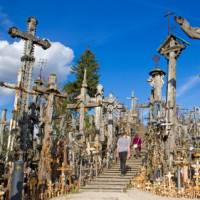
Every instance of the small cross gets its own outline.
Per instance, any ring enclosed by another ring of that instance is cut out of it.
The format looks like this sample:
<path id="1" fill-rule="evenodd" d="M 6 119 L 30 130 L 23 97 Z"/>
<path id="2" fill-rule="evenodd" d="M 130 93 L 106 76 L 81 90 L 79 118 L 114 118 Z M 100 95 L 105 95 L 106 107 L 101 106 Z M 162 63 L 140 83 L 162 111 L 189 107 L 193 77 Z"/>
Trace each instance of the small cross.
<path id="1" fill-rule="evenodd" d="M 171 186 L 171 178 L 175 175 L 172 175 L 170 171 L 169 171 L 167 175 L 166 176 L 168 179 L 169 186 Z"/>

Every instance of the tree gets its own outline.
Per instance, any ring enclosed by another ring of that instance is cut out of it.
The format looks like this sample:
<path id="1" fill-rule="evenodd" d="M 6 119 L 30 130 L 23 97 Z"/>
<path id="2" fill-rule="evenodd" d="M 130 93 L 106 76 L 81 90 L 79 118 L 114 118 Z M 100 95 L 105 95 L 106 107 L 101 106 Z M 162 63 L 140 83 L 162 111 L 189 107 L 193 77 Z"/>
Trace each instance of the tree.
<path id="1" fill-rule="evenodd" d="M 77 63 L 77 64 L 72 67 L 72 74 L 74 74 L 76 79 L 72 82 L 68 82 L 64 87 L 64 90 L 68 93 L 69 97 L 69 100 L 73 102 L 75 97 L 77 97 L 80 93 L 80 91 L 84 75 L 84 69 L 87 69 L 87 76 L 88 94 L 92 97 L 94 97 L 96 93 L 96 88 L 99 81 L 99 65 L 96 60 L 95 56 L 92 52 L 91 50 L 87 49 L 81 56 Z"/>

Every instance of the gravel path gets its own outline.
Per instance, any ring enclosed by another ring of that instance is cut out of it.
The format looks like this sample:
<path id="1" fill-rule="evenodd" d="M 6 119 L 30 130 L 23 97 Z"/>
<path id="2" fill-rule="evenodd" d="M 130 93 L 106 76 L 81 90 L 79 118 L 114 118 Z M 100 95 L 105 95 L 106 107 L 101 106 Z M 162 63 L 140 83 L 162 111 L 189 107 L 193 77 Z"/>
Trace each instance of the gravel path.
<path id="1" fill-rule="evenodd" d="M 141 191 L 136 189 L 132 189 L 125 193 L 109 192 L 82 192 L 74 194 L 69 195 L 65 197 L 61 197 L 52 199 L 53 200 L 192 200 L 190 199 L 180 198 L 176 198 L 162 197 L 155 195 L 151 193 Z"/>

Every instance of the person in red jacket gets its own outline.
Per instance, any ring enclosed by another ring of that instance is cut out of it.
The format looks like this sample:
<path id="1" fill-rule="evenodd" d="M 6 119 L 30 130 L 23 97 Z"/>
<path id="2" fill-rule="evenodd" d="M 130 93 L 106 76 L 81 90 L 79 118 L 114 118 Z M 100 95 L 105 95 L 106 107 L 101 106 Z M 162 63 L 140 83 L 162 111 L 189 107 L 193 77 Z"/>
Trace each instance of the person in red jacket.
<path id="1" fill-rule="evenodd" d="M 136 133 L 133 139 L 132 143 L 135 150 L 136 158 L 141 157 L 140 152 L 141 154 L 141 147 L 142 141 L 139 135 Z"/>

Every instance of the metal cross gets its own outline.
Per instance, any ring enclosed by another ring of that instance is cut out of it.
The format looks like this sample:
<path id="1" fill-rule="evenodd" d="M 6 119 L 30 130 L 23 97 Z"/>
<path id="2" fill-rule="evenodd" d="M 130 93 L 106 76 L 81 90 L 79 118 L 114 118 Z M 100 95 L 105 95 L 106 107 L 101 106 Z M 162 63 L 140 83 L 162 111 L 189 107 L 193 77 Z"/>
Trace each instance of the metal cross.
<path id="1" fill-rule="evenodd" d="M 171 28 L 170 21 L 170 17 L 174 15 L 174 12 L 169 11 L 163 16 L 168 18 L 168 35 L 172 34 L 171 33 Z"/>

